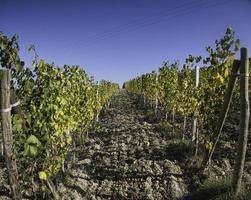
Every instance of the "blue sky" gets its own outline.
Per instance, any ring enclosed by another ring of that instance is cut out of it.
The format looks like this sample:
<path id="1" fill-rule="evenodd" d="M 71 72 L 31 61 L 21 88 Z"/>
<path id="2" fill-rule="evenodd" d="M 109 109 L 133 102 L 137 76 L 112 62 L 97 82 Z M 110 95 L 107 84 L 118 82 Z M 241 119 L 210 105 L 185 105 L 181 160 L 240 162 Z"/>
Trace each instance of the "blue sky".
<path id="1" fill-rule="evenodd" d="M 163 61 L 169 61 L 180 60 L 182 63 L 188 54 L 206 56 L 205 46 L 213 45 L 214 41 L 222 36 L 229 25 L 236 31 L 236 38 L 240 38 L 242 46 L 251 48 L 251 0 L 147 0 L 55 0 L 0 0 L 0 30 L 9 36 L 15 34 L 19 35 L 20 47 L 20 55 L 28 67 L 33 57 L 27 50 L 30 44 L 34 44 L 39 55 L 49 63 L 53 62 L 57 65 L 79 65 L 97 80 L 104 79 L 113 81 L 121 84 L 125 81 L 143 73 L 149 72 L 160 67 Z"/>

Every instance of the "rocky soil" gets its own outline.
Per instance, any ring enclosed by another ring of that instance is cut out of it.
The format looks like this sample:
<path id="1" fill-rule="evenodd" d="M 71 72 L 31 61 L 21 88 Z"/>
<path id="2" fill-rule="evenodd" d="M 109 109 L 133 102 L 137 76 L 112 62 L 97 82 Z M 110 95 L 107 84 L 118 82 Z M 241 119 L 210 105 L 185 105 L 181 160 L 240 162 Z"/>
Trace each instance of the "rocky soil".
<path id="1" fill-rule="evenodd" d="M 90 134 L 89 139 L 78 153 L 78 160 L 69 177 L 66 183 L 60 185 L 59 189 L 65 199 L 70 200 L 85 199 L 90 200 L 113 199 L 140 199 L 149 200 L 162 199 L 171 200 L 180 199 L 183 195 L 187 193 L 187 187 L 183 178 L 183 172 L 178 163 L 169 159 L 166 150 L 169 143 L 163 135 L 155 131 L 155 128 L 144 120 L 145 116 L 143 110 L 135 103 L 135 99 L 130 96 L 125 92 L 120 92 L 114 99 L 109 109 L 101 116 L 99 130 L 94 133 Z"/>

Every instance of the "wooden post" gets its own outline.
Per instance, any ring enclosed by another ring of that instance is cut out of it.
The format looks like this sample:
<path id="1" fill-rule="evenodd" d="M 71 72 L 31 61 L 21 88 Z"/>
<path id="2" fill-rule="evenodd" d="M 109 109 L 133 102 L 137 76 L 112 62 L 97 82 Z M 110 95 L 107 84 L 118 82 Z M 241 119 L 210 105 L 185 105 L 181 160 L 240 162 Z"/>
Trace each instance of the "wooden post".
<path id="1" fill-rule="evenodd" d="M 97 83 L 97 87 L 96 96 L 97 102 L 99 98 L 99 83 Z M 97 111 L 96 116 L 96 122 L 100 121 L 99 120 L 99 111 Z"/>
<path id="2" fill-rule="evenodd" d="M 155 99 L 155 115 L 157 118 L 158 110 L 158 69 L 156 72 L 156 78 L 155 82 L 156 80 L 156 84 Z"/>
<path id="3" fill-rule="evenodd" d="M 197 126 L 198 121 L 197 117 L 197 113 L 194 113 L 193 125 L 192 134 L 192 141 L 195 146 L 195 156 L 197 156 L 198 148 L 198 124 Z M 195 88 L 198 88 L 199 84 L 199 69 L 196 65 L 195 70 Z"/>
<path id="4" fill-rule="evenodd" d="M 100 121 L 99 120 L 99 112 L 97 112 L 96 117 L 96 122 Z"/>
<path id="5" fill-rule="evenodd" d="M 143 97 L 144 109 L 146 109 L 146 97 L 144 93 Z"/>
<path id="6" fill-rule="evenodd" d="M 8 172 L 10 188 L 11 188 L 12 198 L 15 200 L 20 200 L 21 198 L 21 194 L 19 189 L 17 168 L 15 160 L 12 159 L 13 138 L 12 131 L 11 116 L 10 95 L 10 88 L 11 74 L 9 70 L 7 69 L 1 69 L 0 72 L 0 84 L 1 93 L 0 98 L 1 102 L 0 103 L 1 119 L 2 121 L 1 126 L 3 137 L 3 142 L 4 154 L 6 162 L 6 164 Z"/>
<path id="7" fill-rule="evenodd" d="M 241 183 L 243 172 L 244 166 L 247 147 L 248 134 L 249 122 L 249 96 L 248 89 L 249 65 L 248 52 L 247 48 L 241 48 L 241 52 L 240 71 L 240 129 L 238 143 L 237 152 L 234 171 L 233 173 L 232 186 L 236 195 L 240 192 Z"/>
<path id="8" fill-rule="evenodd" d="M 3 135 L 1 132 L 0 137 L 0 155 L 3 156 L 4 156 L 4 152 L 3 141 Z"/>
<path id="9" fill-rule="evenodd" d="M 215 133 L 217 133 L 217 135 L 212 148 L 208 155 L 205 156 L 203 161 L 202 164 L 202 168 L 204 168 L 210 164 L 211 160 L 213 154 L 217 144 L 223 128 L 228 112 L 232 98 L 234 86 L 236 82 L 236 75 L 239 69 L 240 61 L 236 60 L 234 60 L 230 78 L 228 84 L 224 98 L 222 109 L 221 113 L 220 114 L 218 123 L 215 130 Z"/>
<path id="10" fill-rule="evenodd" d="M 182 140 L 183 142 L 185 138 L 186 128 L 186 123 L 187 119 L 185 115 L 183 119 L 183 123 L 182 136 Z"/>
<path id="11" fill-rule="evenodd" d="M 166 112 L 165 115 L 165 120 L 167 120 L 168 116 L 168 112 Z"/>
<path id="12" fill-rule="evenodd" d="M 74 132 L 72 135 L 72 145 L 73 151 L 72 149 L 73 155 L 72 160 L 72 164 L 75 164 L 76 160 L 76 136 Z"/>
<path id="13" fill-rule="evenodd" d="M 175 131 L 175 108 L 173 108 L 172 111 L 172 132 L 174 135 Z"/>

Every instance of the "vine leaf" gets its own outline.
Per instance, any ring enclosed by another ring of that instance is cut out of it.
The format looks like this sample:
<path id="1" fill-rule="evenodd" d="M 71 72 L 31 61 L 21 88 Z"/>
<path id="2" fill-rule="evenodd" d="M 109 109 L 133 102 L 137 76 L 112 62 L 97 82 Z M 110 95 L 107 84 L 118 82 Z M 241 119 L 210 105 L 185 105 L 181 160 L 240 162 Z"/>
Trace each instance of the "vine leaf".
<path id="1" fill-rule="evenodd" d="M 39 174 L 39 179 L 42 180 L 47 180 L 47 175 L 45 171 L 40 171 Z"/>

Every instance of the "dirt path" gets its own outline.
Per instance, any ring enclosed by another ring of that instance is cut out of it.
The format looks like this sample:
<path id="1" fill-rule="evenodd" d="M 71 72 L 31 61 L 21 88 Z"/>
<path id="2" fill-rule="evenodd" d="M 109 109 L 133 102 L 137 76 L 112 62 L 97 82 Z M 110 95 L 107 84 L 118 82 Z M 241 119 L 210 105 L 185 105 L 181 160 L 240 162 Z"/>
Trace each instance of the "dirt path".
<path id="1" fill-rule="evenodd" d="M 91 200 L 112 199 L 140 199 L 144 200 L 167 199 L 173 200 L 178 199 L 188 190 L 182 178 L 182 171 L 177 163 L 170 161 L 165 151 L 169 142 L 158 133 L 154 131 L 154 127 L 150 124 L 144 121 L 144 113 L 136 103 L 135 98 L 129 95 L 122 90 L 114 99 L 111 103 L 111 107 L 100 118 L 100 129 L 95 133 L 89 135 L 90 139 L 80 151 L 77 162 L 66 183 L 59 186 L 59 190 L 63 193 L 64 199 L 70 200 L 83 199 Z"/>

